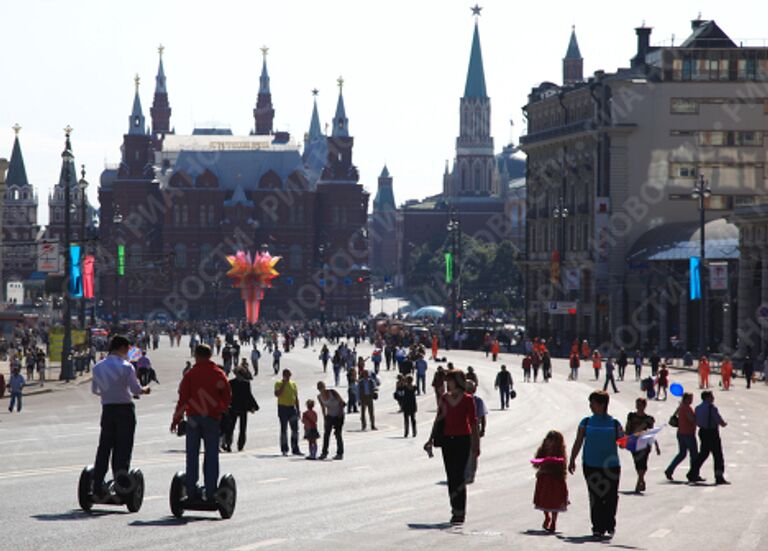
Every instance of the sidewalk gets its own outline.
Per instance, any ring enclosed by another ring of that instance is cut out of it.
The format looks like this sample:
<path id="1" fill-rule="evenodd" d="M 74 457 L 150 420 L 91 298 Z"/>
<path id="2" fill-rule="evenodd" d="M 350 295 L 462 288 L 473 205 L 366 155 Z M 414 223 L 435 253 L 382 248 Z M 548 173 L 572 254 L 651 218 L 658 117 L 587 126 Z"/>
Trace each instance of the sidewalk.
<path id="1" fill-rule="evenodd" d="M 40 386 L 39 380 L 30 381 L 24 386 L 23 397 L 44 394 L 69 388 L 75 388 L 83 384 L 89 383 L 92 379 L 92 372 L 85 373 L 68 382 L 58 380 L 61 368 L 58 366 L 48 366 L 46 369 L 46 377 L 45 386 Z M 10 366 L 8 361 L 2 361 L 0 364 L 0 372 L 4 375 L 7 386 L 10 376 Z M 1 399 L 9 399 L 9 393 L 6 388 L 6 393 Z M 26 379 L 26 371 L 23 367 L 22 372 Z"/>

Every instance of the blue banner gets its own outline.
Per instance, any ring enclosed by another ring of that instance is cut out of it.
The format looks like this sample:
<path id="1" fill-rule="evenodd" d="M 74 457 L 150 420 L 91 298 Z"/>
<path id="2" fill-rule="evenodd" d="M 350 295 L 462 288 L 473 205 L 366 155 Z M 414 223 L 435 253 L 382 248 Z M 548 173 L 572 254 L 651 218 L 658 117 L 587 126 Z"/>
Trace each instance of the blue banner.
<path id="1" fill-rule="evenodd" d="M 71 267 L 71 271 L 69 279 L 69 290 L 70 296 L 78 298 L 82 297 L 83 288 L 82 285 L 82 270 L 80 254 L 81 248 L 79 245 L 70 245 Z"/>
<path id="2" fill-rule="evenodd" d="M 701 300 L 701 257 L 691 257 L 689 266 L 690 280 L 690 300 Z"/>

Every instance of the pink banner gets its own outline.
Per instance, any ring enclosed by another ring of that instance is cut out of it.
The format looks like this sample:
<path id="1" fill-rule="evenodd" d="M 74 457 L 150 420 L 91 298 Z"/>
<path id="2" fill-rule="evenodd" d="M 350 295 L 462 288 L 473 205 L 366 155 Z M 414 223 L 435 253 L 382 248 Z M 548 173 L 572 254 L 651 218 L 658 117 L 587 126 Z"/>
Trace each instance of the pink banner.
<path id="1" fill-rule="evenodd" d="M 83 261 L 83 297 L 89 299 L 94 298 L 95 262 L 94 256 L 88 255 Z"/>

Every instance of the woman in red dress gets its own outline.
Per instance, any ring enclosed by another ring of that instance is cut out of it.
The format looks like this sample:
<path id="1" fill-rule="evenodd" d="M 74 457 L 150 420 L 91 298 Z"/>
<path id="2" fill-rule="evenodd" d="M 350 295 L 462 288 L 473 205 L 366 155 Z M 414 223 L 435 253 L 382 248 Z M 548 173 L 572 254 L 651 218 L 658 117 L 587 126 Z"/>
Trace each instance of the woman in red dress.
<path id="1" fill-rule="evenodd" d="M 568 496 L 568 490 L 566 482 L 566 449 L 563 435 L 559 432 L 553 430 L 548 432 L 536 453 L 536 458 L 530 461 L 537 470 L 535 491 L 533 500 L 535 508 L 544 512 L 544 520 L 543 527 L 547 532 L 555 533 L 558 514 L 566 511 L 569 503 Z"/>

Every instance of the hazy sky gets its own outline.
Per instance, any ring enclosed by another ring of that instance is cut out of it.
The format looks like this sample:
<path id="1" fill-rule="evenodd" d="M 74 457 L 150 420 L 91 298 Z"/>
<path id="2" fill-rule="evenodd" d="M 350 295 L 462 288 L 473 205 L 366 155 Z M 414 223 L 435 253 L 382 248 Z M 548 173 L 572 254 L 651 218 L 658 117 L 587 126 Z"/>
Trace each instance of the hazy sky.
<path id="1" fill-rule="evenodd" d="M 336 78 L 343 74 L 345 102 L 362 184 L 375 194 L 376 179 L 385 161 L 393 175 L 397 202 L 441 192 L 445 159 L 453 158 L 458 125 L 458 109 L 466 75 L 473 24 L 469 0 L 391 0 L 387 2 L 326 0 L 240 1 L 89 1 L 19 0 L 3 3 L 2 85 L 0 89 L 0 156 L 10 156 L 14 122 L 22 125 L 21 139 L 29 180 L 37 187 L 41 206 L 39 220 L 48 222 L 47 194 L 58 178 L 64 126 L 70 123 L 77 164 L 86 163 L 89 181 L 96 184 L 105 162 L 117 163 L 122 136 L 127 130 L 136 73 L 142 75 L 141 97 L 147 122 L 154 88 L 158 44 L 162 43 L 173 125 L 178 133 L 190 133 L 195 124 L 214 121 L 229 124 L 235 134 L 246 134 L 252 126 L 261 62 L 260 46 L 267 45 L 276 127 L 300 138 L 308 128 L 312 108 L 311 89 L 318 87 L 321 122 L 331 122 L 337 98 Z M 636 46 L 634 28 L 644 22 L 653 28 L 652 43 L 684 40 L 690 32 L 690 21 L 700 9 L 704 19 L 714 19 L 733 39 L 768 46 L 768 4 L 758 0 L 739 3 L 739 9 L 712 0 L 623 2 L 571 1 L 521 2 L 490 0 L 481 3 L 480 31 L 488 93 L 492 101 L 492 131 L 497 151 L 523 128 L 521 109 L 532 86 L 545 80 L 559 82 L 571 27 L 575 23 L 586 74 L 628 65 Z M 96 185 L 89 190 L 95 200 Z"/>

